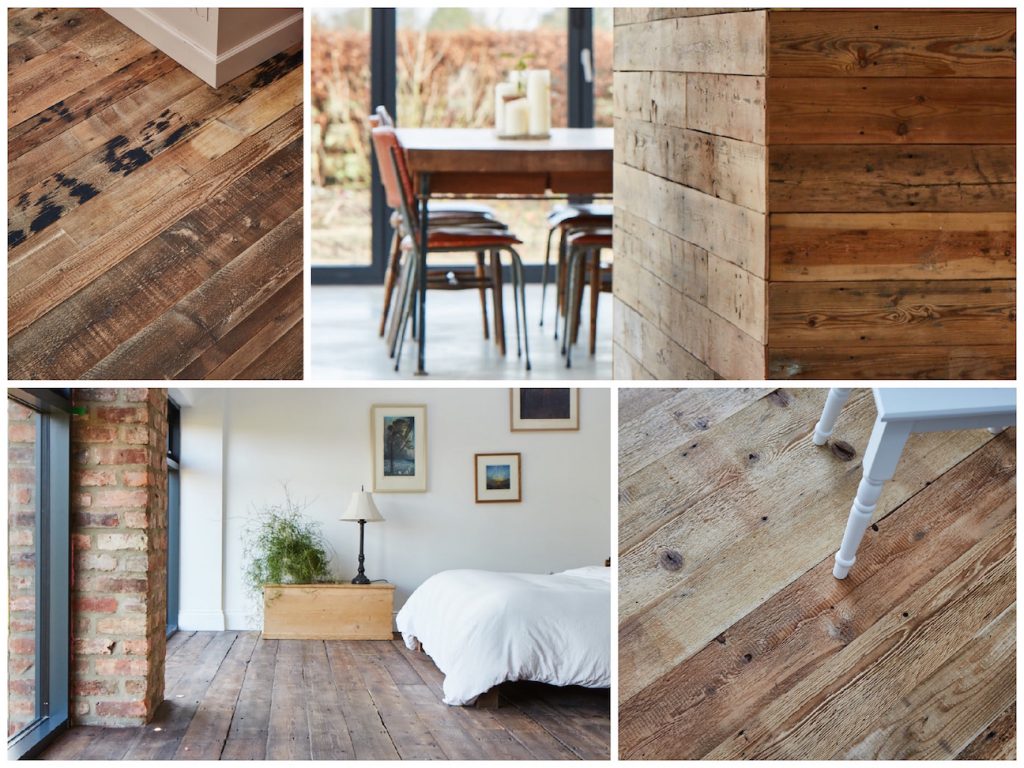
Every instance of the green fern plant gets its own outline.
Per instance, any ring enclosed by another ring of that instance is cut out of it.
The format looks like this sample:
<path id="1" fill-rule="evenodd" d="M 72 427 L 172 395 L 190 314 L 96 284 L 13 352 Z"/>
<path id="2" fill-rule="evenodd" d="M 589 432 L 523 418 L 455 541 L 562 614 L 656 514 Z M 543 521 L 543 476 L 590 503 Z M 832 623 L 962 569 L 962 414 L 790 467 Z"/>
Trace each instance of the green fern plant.
<path id="1" fill-rule="evenodd" d="M 327 583 L 332 581 L 329 565 L 333 553 L 322 532 L 321 525 L 304 514 L 309 502 L 295 503 L 285 486 L 283 503 L 269 504 L 258 510 L 255 518 L 247 528 L 243 537 L 243 556 L 245 561 L 244 582 L 255 604 L 261 607 L 263 587 L 270 584 L 306 584 Z"/>

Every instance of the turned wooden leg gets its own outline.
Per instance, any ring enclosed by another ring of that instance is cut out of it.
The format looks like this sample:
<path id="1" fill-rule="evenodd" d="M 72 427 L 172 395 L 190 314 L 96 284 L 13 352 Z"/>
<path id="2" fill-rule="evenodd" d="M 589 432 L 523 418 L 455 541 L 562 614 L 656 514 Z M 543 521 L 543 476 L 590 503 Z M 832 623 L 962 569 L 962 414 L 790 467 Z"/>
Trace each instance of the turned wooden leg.
<path id="1" fill-rule="evenodd" d="M 815 445 L 822 446 L 827 442 L 833 431 L 839 416 L 852 391 L 848 388 L 830 388 L 821 417 L 814 430 L 812 440 Z"/>
<path id="2" fill-rule="evenodd" d="M 487 307 L 487 287 L 482 284 L 479 288 L 479 293 L 481 305 L 483 326 L 483 334 L 485 340 L 490 338 Z M 486 277 L 485 258 L 485 252 L 476 252 L 476 262 L 475 277 L 481 281 Z"/>
<path id="3" fill-rule="evenodd" d="M 836 554 L 833 575 L 838 579 L 845 579 L 856 559 L 856 553 L 864 534 L 872 519 L 885 482 L 891 479 L 910 432 L 910 425 L 906 423 L 888 423 L 876 420 L 863 460 L 863 476 L 849 514 L 847 525 L 840 548 Z"/>

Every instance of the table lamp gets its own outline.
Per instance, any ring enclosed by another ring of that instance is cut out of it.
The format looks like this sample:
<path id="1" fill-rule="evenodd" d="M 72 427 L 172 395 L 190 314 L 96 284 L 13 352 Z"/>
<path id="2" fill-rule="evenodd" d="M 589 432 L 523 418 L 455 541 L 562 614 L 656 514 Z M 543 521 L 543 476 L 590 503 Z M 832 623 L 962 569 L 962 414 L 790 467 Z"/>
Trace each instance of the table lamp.
<path id="1" fill-rule="evenodd" d="M 359 523 L 359 542 L 358 571 L 351 583 L 364 585 L 371 583 L 364 573 L 364 523 L 369 522 L 378 522 L 384 520 L 374 502 L 371 493 L 361 489 L 361 491 L 353 493 L 347 510 L 339 519 L 343 521 L 353 521 Z"/>

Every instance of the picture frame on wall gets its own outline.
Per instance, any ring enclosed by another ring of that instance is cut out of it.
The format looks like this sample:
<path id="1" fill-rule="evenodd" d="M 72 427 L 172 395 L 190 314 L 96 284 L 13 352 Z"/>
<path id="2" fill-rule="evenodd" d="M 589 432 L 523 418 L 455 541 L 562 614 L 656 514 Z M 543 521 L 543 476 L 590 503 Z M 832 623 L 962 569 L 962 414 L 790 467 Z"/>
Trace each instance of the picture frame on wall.
<path id="1" fill-rule="evenodd" d="M 522 501 L 521 453 L 479 453 L 474 455 L 475 499 L 477 503 L 516 503 Z"/>
<path id="2" fill-rule="evenodd" d="M 374 405 L 371 409 L 371 424 L 373 467 L 373 492 L 407 493 L 427 492 L 427 422 L 425 405 Z"/>
<path id="3" fill-rule="evenodd" d="M 510 393 L 510 429 L 514 432 L 545 431 L 579 431 L 579 388 L 530 388 L 511 388 Z"/>

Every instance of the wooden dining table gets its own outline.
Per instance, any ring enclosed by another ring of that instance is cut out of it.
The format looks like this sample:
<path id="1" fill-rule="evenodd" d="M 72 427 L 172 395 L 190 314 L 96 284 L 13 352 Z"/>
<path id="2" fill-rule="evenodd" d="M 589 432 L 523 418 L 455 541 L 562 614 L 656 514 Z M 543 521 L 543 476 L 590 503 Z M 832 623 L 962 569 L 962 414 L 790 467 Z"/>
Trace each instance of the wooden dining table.
<path id="1" fill-rule="evenodd" d="M 613 130 L 609 128 L 554 128 L 547 139 L 502 139 L 491 129 L 398 128 L 398 137 L 405 150 L 409 171 L 413 175 L 419 211 L 420 242 L 423 246 L 423 255 L 418 264 L 417 319 L 418 360 L 416 374 L 425 375 L 425 326 L 428 202 L 433 195 L 468 197 L 520 196 L 527 197 L 610 194 L 612 190 L 613 166 Z"/>

